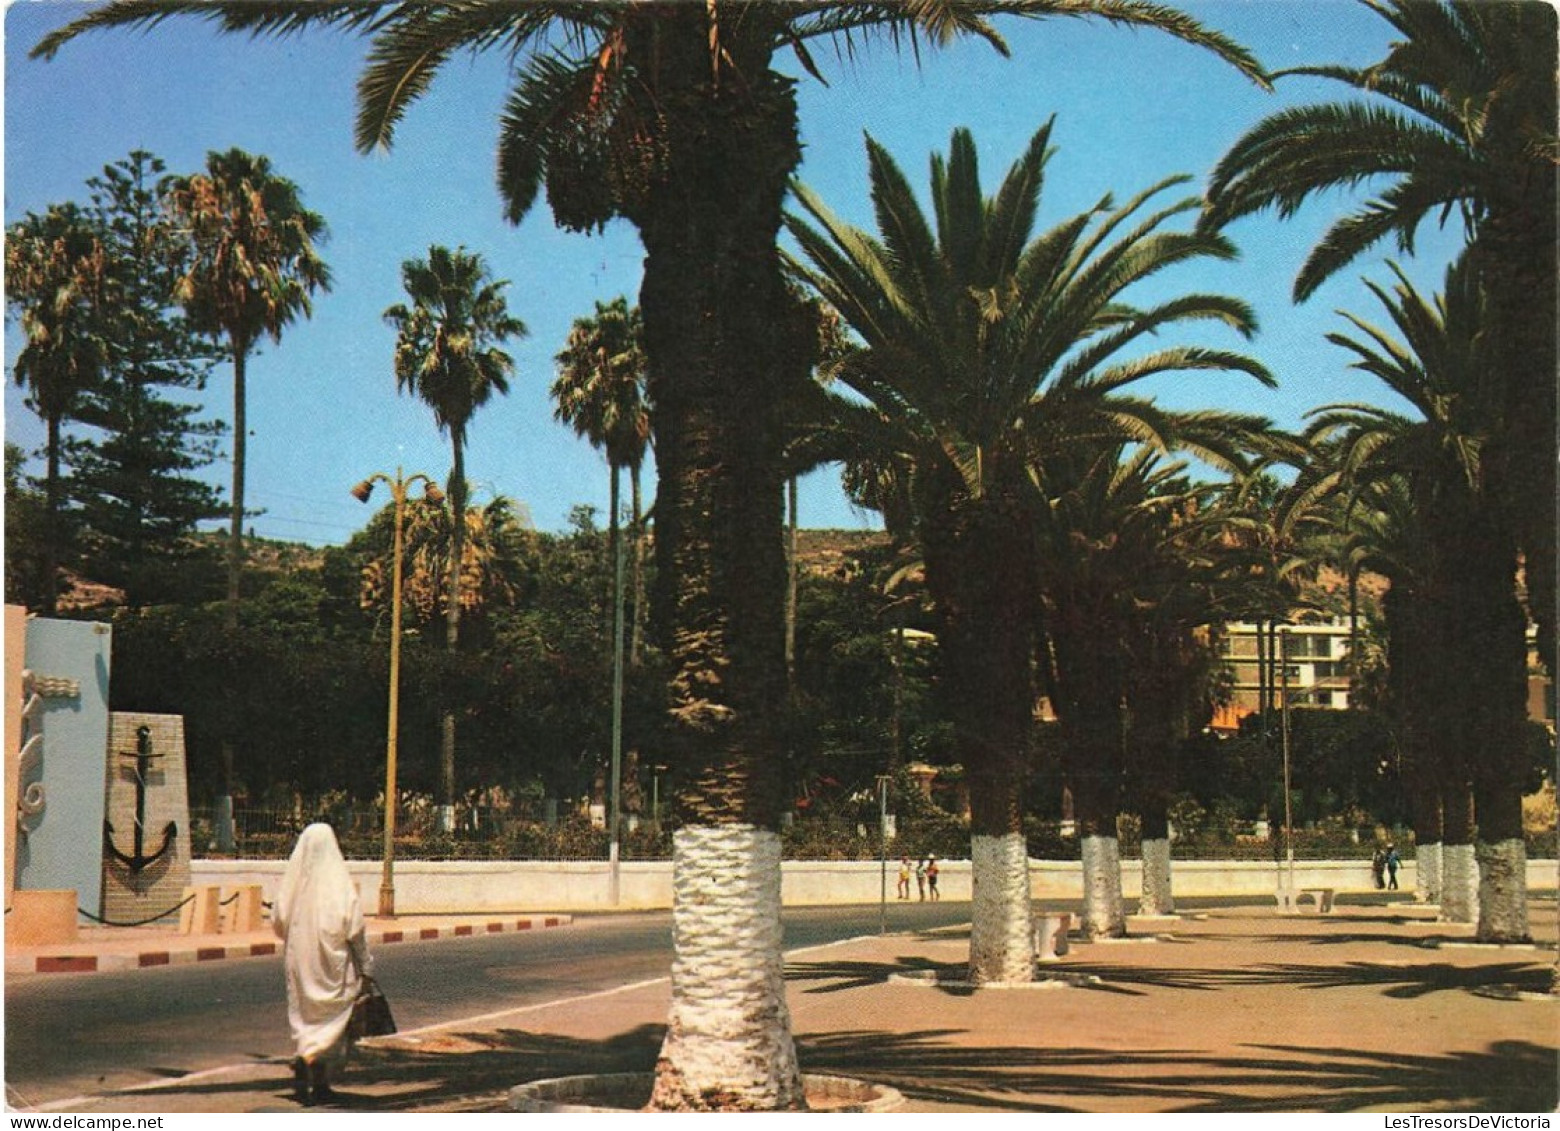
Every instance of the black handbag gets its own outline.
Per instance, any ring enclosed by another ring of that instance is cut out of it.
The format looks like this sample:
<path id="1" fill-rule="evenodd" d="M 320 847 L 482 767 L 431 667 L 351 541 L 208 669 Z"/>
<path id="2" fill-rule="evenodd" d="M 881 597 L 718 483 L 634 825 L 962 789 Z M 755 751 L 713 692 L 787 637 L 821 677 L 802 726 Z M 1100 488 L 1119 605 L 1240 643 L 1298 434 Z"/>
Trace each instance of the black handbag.
<path id="1" fill-rule="evenodd" d="M 354 1040 L 397 1033 L 397 1027 L 388 1001 L 375 980 L 365 976 L 352 1008 L 349 1030 Z"/>

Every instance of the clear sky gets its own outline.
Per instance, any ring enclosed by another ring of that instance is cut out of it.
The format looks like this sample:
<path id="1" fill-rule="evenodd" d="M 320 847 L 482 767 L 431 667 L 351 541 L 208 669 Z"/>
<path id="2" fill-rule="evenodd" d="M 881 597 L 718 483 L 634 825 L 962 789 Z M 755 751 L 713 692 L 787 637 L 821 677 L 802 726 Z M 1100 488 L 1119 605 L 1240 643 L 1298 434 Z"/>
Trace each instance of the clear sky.
<path id="1" fill-rule="evenodd" d="M 347 490 L 371 472 L 397 468 L 446 476 L 451 453 L 425 405 L 396 391 L 384 308 L 402 299 L 399 265 L 437 243 L 479 251 L 509 284 L 509 303 L 531 334 L 509 348 L 517 364 L 510 395 L 490 403 L 472 421 L 466 468 L 481 501 L 496 492 L 525 503 L 540 530 L 562 530 L 574 504 L 607 505 L 606 461 L 552 417 L 547 391 L 569 326 L 598 300 L 637 295 L 643 257 L 635 232 L 621 221 L 595 237 L 557 231 L 543 202 L 518 229 L 503 222 L 493 169 L 498 117 L 509 81 L 500 55 L 456 58 L 402 123 L 392 152 L 363 157 L 353 150 L 354 85 L 365 49 L 362 40 L 328 31 L 274 41 L 220 36 L 200 22 L 175 18 L 150 31 L 101 31 L 69 43 L 51 63 L 25 57 L 43 33 L 87 9 L 75 0 L 14 0 L 5 17 L 4 183 L 6 224 L 58 201 L 87 199 L 86 180 L 137 147 L 159 155 L 176 174 L 200 170 L 209 151 L 238 147 L 267 156 L 331 228 L 322 252 L 334 274 L 334 289 L 316 298 L 314 316 L 263 347 L 250 366 L 248 505 L 265 511 L 251 523 L 262 537 L 341 544 L 370 517 Z M 812 50 L 830 85 L 802 80 L 803 177 L 836 211 L 870 227 L 862 132 L 884 143 L 924 193 L 928 155 L 960 125 L 974 130 L 988 192 L 1042 121 L 1057 116 L 1039 224 L 1046 227 L 1112 193 L 1120 200 L 1171 174 L 1192 174 L 1195 193 L 1228 145 L 1262 116 L 1289 104 L 1345 96 L 1342 85 L 1292 78 L 1267 94 L 1212 56 L 1158 33 L 1087 21 L 1054 19 L 1000 24 L 1013 49 L 1007 60 L 976 40 L 914 58 L 878 41 L 849 61 L 820 45 Z M 1346 355 L 1321 337 L 1341 325 L 1336 309 L 1377 316 L 1359 277 L 1388 278 L 1382 257 L 1362 261 L 1298 308 L 1289 299 L 1293 276 L 1322 229 L 1354 197 L 1318 200 L 1287 224 L 1262 215 L 1231 227 L 1242 260 L 1165 276 L 1172 288 L 1236 293 L 1256 306 L 1263 332 L 1248 348 L 1279 376 L 1281 388 L 1269 393 L 1243 377 L 1206 375 L 1162 382 L 1155 390 L 1168 404 L 1240 407 L 1297 428 L 1306 409 L 1337 400 L 1381 400 L 1377 385 L 1346 371 Z M 1248 47 L 1267 67 L 1375 61 L 1384 54 L 1391 28 L 1355 0 L 1184 0 L 1179 6 Z M 830 470 L 803 481 L 803 525 L 869 528 L 876 518 L 850 508 Z M 1424 288 L 1435 288 L 1456 238 L 1425 230 L 1411 273 Z M 42 443 L 43 428 L 6 381 L 5 437 L 33 450 Z M 231 370 L 219 366 L 202 398 L 209 416 L 231 420 Z M 6 324 L 6 368 L 19 348 L 17 326 Z M 205 473 L 224 488 L 231 472 L 221 461 Z"/>

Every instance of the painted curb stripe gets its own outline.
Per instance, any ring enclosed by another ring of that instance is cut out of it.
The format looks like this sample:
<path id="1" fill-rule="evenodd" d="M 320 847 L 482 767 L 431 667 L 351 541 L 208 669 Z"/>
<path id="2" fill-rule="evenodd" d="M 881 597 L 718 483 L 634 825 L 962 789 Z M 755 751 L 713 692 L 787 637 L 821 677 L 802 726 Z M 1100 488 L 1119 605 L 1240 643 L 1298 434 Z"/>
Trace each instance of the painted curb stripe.
<path id="1" fill-rule="evenodd" d="M 81 973 L 169 966 L 236 958 L 274 956 L 279 952 L 279 943 L 270 941 L 236 945 L 211 946 L 180 950 L 165 949 L 117 954 L 86 955 L 72 954 L 25 956 L 7 956 L 6 973 Z M 418 928 L 415 935 L 405 930 L 386 931 L 369 937 L 378 944 L 413 940 L 428 940 L 453 937 L 476 937 L 478 933 L 493 934 L 563 926 L 573 920 L 550 916 L 542 918 Z"/>

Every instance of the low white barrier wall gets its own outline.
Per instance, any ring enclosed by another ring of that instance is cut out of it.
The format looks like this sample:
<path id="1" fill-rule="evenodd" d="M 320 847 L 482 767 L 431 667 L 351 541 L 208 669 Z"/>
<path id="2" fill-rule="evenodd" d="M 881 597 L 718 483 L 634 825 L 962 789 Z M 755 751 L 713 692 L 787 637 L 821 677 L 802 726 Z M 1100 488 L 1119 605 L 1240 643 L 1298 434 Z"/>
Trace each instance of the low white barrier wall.
<path id="1" fill-rule="evenodd" d="M 398 913 L 524 912 L 655 909 L 671 907 L 671 861 L 625 862 L 620 865 L 620 900 L 610 902 L 608 865 L 604 862 L 500 861 L 403 861 L 394 866 L 396 904 Z M 890 860 L 885 879 L 877 861 L 785 861 L 781 896 L 787 905 L 856 904 L 896 899 L 898 862 Z M 1268 862 L 1188 860 L 1172 862 L 1173 892 L 1179 897 L 1248 895 L 1270 899 L 1285 870 Z M 261 884 L 266 902 L 272 901 L 286 862 L 278 860 L 192 860 L 191 884 Z M 1294 886 L 1362 893 L 1375 890 L 1366 861 L 1296 861 Z M 1064 901 L 1081 899 L 1082 882 L 1079 862 L 1031 861 L 1031 885 L 1035 899 Z M 939 861 L 941 897 L 953 901 L 970 900 L 969 861 Z M 382 873 L 381 862 L 349 861 L 367 913 L 375 910 Z M 1551 890 L 1557 885 L 1554 860 L 1528 860 L 1528 888 Z M 1137 860 L 1130 860 L 1122 868 L 1123 893 L 1130 901 L 1139 898 L 1141 873 Z M 1399 871 L 1399 884 L 1406 892 L 1414 889 L 1415 865 L 1410 861 Z M 918 898 L 912 879 L 911 900 Z"/>

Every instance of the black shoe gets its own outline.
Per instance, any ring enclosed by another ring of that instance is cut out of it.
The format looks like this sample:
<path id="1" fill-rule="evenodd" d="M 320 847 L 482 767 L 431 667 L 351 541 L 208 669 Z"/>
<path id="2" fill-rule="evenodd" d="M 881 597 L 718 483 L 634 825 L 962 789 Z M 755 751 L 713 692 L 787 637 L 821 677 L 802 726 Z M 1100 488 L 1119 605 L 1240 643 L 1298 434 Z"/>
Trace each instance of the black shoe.
<path id="1" fill-rule="evenodd" d="M 303 1106 L 312 1106 L 312 1100 L 310 1090 L 309 1065 L 300 1057 L 294 1059 L 292 1063 L 293 1077 L 293 1091 L 296 1102 Z"/>

